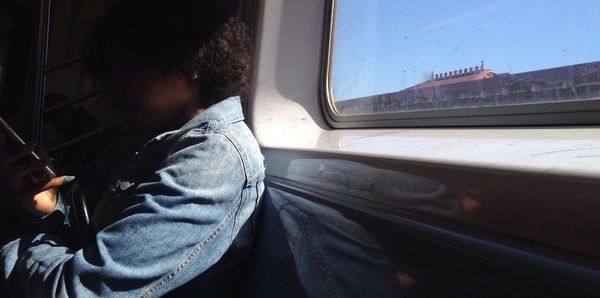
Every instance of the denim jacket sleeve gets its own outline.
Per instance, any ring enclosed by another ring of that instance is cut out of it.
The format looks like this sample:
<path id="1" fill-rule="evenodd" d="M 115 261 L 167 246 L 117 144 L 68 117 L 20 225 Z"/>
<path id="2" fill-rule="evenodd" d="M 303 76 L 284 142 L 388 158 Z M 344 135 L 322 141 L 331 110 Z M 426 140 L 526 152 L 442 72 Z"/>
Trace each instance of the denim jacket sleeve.
<path id="1" fill-rule="evenodd" d="M 55 207 L 53 211 L 49 214 L 43 217 L 39 218 L 32 217 L 23 210 L 20 212 L 23 212 L 23 216 L 31 223 L 43 231 L 50 231 L 54 232 L 60 229 L 70 225 L 68 218 L 69 211 L 70 207 L 65 201 L 64 195 L 58 191 L 57 198 L 57 202 Z"/>
<path id="2" fill-rule="evenodd" d="M 243 222 L 250 216 L 258 199 L 257 191 L 248 185 L 243 153 L 225 134 L 209 133 L 193 129 L 180 138 L 171 148 L 171 152 L 149 179 L 137 186 L 128 200 L 132 200 L 115 222 L 97 233 L 95 243 L 78 250 L 70 250 L 62 240 L 52 234 L 41 234 L 11 242 L 2 249 L 0 263 L 4 280 L 12 294 L 21 297 L 57 297 L 74 296 L 139 297 L 160 296 L 185 283 L 214 265 L 228 248 Z"/>

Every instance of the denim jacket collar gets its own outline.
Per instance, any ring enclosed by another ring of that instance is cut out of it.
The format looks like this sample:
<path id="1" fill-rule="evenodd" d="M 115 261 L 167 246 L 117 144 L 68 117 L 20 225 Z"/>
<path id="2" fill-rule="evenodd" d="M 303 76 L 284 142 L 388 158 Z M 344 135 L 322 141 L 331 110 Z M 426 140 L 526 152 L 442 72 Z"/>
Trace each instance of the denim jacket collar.
<path id="1" fill-rule="evenodd" d="M 192 129 L 199 127 L 203 123 L 210 121 L 219 121 L 229 123 L 245 120 L 244 119 L 240 98 L 239 96 L 234 96 L 221 101 L 211 106 L 191 119 L 179 129 L 165 132 L 155 137 L 144 145 L 144 147 L 152 143 L 168 138 L 177 137 Z"/>
<path id="2" fill-rule="evenodd" d="M 244 119 L 239 95 L 234 97 L 230 97 L 215 104 L 211 106 L 194 117 L 185 124 L 178 130 L 185 131 L 197 127 L 201 123 L 213 120 L 229 123 L 245 120 Z"/>

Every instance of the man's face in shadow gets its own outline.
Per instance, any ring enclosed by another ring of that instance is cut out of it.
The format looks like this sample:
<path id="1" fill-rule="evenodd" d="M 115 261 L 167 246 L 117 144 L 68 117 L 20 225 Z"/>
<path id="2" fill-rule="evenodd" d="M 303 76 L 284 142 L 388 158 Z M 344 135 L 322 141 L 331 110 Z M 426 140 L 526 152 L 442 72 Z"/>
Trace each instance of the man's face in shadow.
<path id="1" fill-rule="evenodd" d="M 200 80 L 193 80 L 177 72 L 166 73 L 157 68 L 148 69 L 125 73 L 116 73 L 110 78 L 108 95 L 111 103 L 119 112 L 122 119 L 143 130 L 154 130 L 175 129 L 185 122 L 199 110 Z"/>

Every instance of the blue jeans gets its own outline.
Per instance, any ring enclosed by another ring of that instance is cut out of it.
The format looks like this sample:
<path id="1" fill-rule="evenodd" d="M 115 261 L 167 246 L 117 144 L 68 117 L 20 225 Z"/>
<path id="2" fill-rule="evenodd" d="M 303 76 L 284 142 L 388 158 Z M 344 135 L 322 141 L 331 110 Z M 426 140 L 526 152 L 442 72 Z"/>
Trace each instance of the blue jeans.
<path id="1" fill-rule="evenodd" d="M 312 202 L 283 190 L 267 187 L 262 203 L 259 228 L 250 270 L 246 273 L 250 285 L 245 295 L 256 297 L 401 297 L 400 285 L 395 276 L 395 269 L 378 245 L 361 226 L 345 217 L 338 211 Z"/>

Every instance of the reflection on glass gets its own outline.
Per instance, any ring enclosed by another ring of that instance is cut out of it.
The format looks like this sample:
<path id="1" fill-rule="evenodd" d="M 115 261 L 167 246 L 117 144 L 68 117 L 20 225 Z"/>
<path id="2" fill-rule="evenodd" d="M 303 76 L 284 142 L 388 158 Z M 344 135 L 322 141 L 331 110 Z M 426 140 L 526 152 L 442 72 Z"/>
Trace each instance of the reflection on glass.
<path id="1" fill-rule="evenodd" d="M 343 115 L 476 107 L 596 99 L 600 98 L 600 23 L 600 8 L 595 1 L 454 1 L 450 4 L 444 1 L 427 1 L 413 4 L 394 0 L 361 1 L 355 0 L 337 0 L 336 4 L 331 77 L 332 93 L 337 111 Z"/>
<path id="2" fill-rule="evenodd" d="M 468 222 L 470 217 L 479 207 L 479 201 L 473 196 L 467 192 L 453 192 L 445 185 L 427 178 L 397 171 L 381 169 L 351 161 L 334 159 L 296 159 L 290 163 L 286 178 L 315 187 L 396 207 Z"/>

